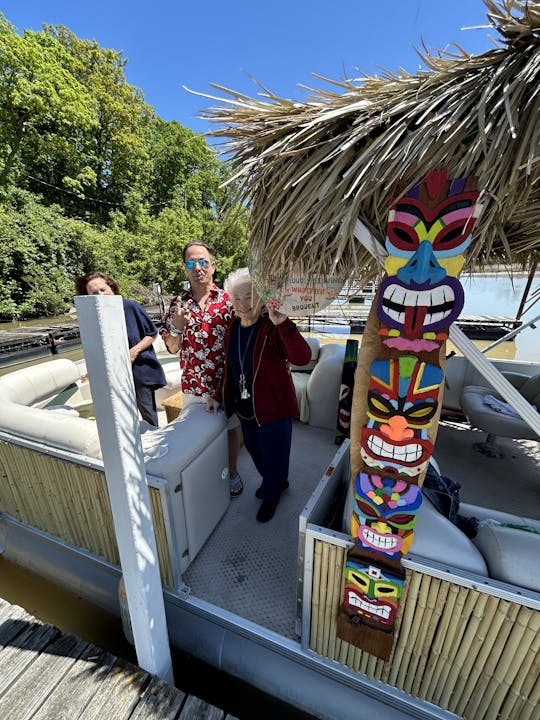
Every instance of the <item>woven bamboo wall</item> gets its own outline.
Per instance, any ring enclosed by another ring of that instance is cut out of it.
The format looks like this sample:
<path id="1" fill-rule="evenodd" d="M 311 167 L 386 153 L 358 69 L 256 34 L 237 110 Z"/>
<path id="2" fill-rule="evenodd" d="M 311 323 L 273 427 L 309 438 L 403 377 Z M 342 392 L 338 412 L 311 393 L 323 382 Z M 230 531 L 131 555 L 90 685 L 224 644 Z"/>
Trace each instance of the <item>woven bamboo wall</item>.
<path id="1" fill-rule="evenodd" d="M 523 606 L 414 571 L 407 570 L 406 594 L 401 604 L 403 611 L 392 658 L 386 663 L 336 638 L 336 619 L 343 592 L 343 567 L 346 557 L 346 549 L 329 543 L 315 540 L 310 646 L 315 652 L 340 662 L 374 679 L 388 683 L 419 698 L 432 702 L 470 720 L 538 720 L 540 713 L 540 612 Z"/>
<path id="2" fill-rule="evenodd" d="M 104 473 L 55 457 L 6 442 L 0 442 L 0 510 L 23 523 L 58 537 L 75 546 L 84 549 L 116 565 L 120 564 L 108 492 Z M 173 578 L 160 495 L 156 488 L 149 488 L 158 555 L 162 581 L 165 585 L 173 586 Z"/>

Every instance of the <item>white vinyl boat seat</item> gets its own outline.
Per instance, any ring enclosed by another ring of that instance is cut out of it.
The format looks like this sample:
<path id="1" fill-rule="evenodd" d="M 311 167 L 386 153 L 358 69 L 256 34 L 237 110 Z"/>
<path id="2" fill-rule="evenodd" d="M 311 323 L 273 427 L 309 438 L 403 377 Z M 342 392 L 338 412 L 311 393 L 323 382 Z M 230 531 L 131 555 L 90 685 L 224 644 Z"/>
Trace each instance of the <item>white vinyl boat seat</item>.
<path id="1" fill-rule="evenodd" d="M 184 410 L 174 422 L 141 436 L 147 475 L 157 481 L 157 485 L 167 484 L 175 537 L 171 539 L 178 550 L 177 555 L 182 573 L 194 558 L 227 509 L 230 499 L 227 469 L 227 425 L 224 412 L 208 413 L 202 404 L 194 404 Z M 76 454 L 101 460 L 101 452 L 96 422 L 67 412 L 53 412 L 59 407 L 32 407 L 58 395 L 80 380 L 80 371 L 78 365 L 66 358 L 60 358 L 10 373 L 0 378 L 0 430 L 13 435 Z"/>
<path id="2" fill-rule="evenodd" d="M 69 359 L 60 358 L 18 370 L 0 377 L 0 429 L 11 434 L 89 457 L 100 458 L 101 453 L 96 423 L 92 421 L 67 412 L 48 412 L 55 409 L 50 404 L 47 410 L 32 406 L 71 389 L 80 379 L 79 367 Z M 57 401 L 56 405 L 62 406 L 63 402 Z"/>
<path id="3" fill-rule="evenodd" d="M 312 358 L 309 364 L 305 366 L 290 366 L 293 381 L 300 410 L 300 420 L 312 426 L 329 429 L 335 429 L 337 421 L 339 394 L 342 378 L 345 344 L 331 343 L 320 345 L 318 338 L 305 337 L 312 348 Z"/>
<path id="4" fill-rule="evenodd" d="M 488 433 L 488 443 L 494 435 L 519 439 L 527 439 L 538 440 L 538 435 L 519 415 L 512 413 L 512 408 L 505 403 L 503 398 L 491 387 L 471 385 L 464 387 L 461 396 L 461 407 L 473 427 L 479 428 Z M 505 376 L 532 406 L 540 409 L 540 374 L 530 377 L 516 373 L 505 373 Z M 491 406 L 490 402 L 498 406 L 498 410 Z"/>
<path id="5" fill-rule="evenodd" d="M 479 521 L 478 533 L 473 539 L 474 544 L 482 554 L 486 562 L 490 577 L 505 582 L 535 591 L 540 592 L 539 558 L 540 554 L 540 521 L 473 505 L 460 503 L 460 512 L 467 517 L 476 517 Z"/>

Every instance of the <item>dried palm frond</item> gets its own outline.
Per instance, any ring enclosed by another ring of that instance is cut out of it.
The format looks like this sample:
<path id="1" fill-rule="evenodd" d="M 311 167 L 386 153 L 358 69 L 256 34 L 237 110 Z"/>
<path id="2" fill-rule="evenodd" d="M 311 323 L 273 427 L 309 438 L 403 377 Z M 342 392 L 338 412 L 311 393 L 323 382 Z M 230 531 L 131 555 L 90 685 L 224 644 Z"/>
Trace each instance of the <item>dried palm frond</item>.
<path id="1" fill-rule="evenodd" d="M 210 134 L 225 139 L 223 150 L 231 159 L 242 200 L 251 208 L 251 248 L 260 276 L 289 278 L 292 266 L 308 275 L 338 274 L 365 282 L 378 274 L 378 264 L 354 236 L 355 223 L 360 219 L 379 243 L 384 241 L 388 209 L 394 200 L 431 170 L 446 168 L 452 177 L 477 175 L 483 207 L 466 260 L 466 268 L 480 268 L 492 263 L 524 263 L 540 246 L 540 1 L 485 0 L 489 22 L 501 34 L 497 48 L 474 57 L 455 45 L 453 52 L 419 53 L 426 68 L 413 75 L 401 70 L 396 74 L 385 71 L 384 76 L 327 82 L 330 89 L 309 89 L 306 103 L 279 98 L 264 87 L 258 100 L 215 85 L 226 97 L 212 98 L 222 104 L 203 111 L 203 116 L 218 125 Z"/>

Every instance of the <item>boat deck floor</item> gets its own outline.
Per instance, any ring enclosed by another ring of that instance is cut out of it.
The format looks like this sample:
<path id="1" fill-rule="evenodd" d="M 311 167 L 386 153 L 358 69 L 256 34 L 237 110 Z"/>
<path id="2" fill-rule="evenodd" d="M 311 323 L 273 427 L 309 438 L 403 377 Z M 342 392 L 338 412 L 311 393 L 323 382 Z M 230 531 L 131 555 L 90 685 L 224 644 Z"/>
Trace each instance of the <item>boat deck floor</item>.
<path id="1" fill-rule="evenodd" d="M 289 477 L 290 487 L 282 496 L 274 516 L 270 522 L 262 524 L 255 519 L 261 501 L 254 496 L 261 480 L 245 448 L 241 450 L 238 466 L 244 485 L 243 493 L 231 501 L 224 517 L 183 577 L 193 595 L 291 639 L 295 638 L 298 524 L 301 512 L 338 448 L 334 442 L 334 431 L 312 427 L 294 422 Z"/>

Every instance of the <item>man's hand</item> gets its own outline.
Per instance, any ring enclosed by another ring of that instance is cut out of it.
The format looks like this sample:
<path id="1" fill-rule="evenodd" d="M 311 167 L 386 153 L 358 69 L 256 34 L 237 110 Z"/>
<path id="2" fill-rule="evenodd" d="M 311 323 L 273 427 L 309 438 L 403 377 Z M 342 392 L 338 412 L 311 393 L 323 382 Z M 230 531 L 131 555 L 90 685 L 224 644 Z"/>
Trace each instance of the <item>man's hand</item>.
<path id="1" fill-rule="evenodd" d="M 171 322 L 175 329 L 183 333 L 186 328 L 190 318 L 190 313 L 188 309 L 184 305 L 176 304 L 176 311 L 172 314 L 171 318 Z"/>

